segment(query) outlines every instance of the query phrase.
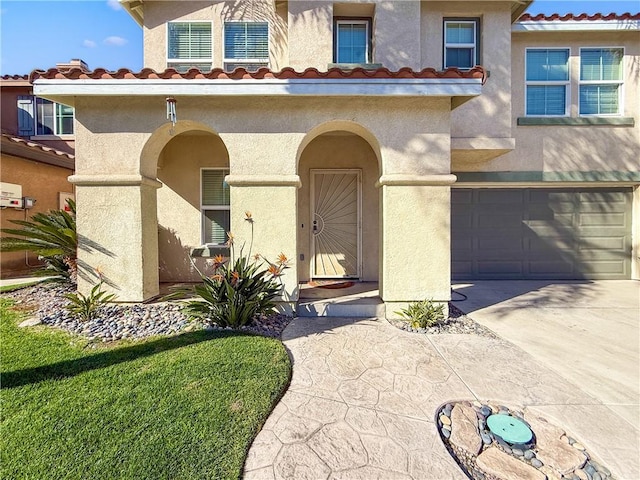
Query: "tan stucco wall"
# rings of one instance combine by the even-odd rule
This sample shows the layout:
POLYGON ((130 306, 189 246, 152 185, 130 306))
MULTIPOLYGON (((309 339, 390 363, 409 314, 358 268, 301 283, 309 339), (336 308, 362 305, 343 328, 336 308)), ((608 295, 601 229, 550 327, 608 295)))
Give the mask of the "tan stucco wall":
POLYGON ((421 63, 423 67, 431 66, 439 69, 443 69, 443 37, 444 17, 480 18, 480 64, 490 72, 490 76, 483 88, 483 94, 467 102, 453 111, 451 137, 472 138, 479 137, 502 138, 511 137, 511 124, 510 120, 511 100, 509 93, 511 88, 511 59, 509 54, 511 43, 511 3, 498 1, 480 2, 423 2, 420 14, 422 29, 421 43, 422 47, 421 63))
POLYGON ((516 140, 516 150, 488 162, 455 162, 451 170, 463 171, 638 171, 638 153, 640 149, 640 101, 637 93, 640 89, 640 77, 638 69, 640 58, 640 46, 636 32, 604 33, 591 32, 587 34, 577 33, 514 34, 512 59, 513 63, 513 111, 511 116, 516 140), (578 117, 579 69, 579 48, 587 46, 621 46, 625 48, 624 116, 636 118, 635 127, 608 126, 516 126, 517 118, 525 116, 525 91, 524 76, 525 48, 530 47, 555 47, 570 48, 570 73, 571 117, 578 117))
MULTIPOLYGON (((186 247, 199 242, 200 220, 194 203, 199 177, 199 165, 215 165, 226 146, 231 174, 244 180, 276 178, 275 185, 231 184, 232 224, 238 243, 249 242, 248 232, 243 232, 245 210, 251 211, 257 221, 269 226, 263 234, 255 234, 254 249, 272 260, 280 251, 292 259, 299 258, 297 235, 299 194, 294 181, 278 186, 278 177, 297 179, 299 158, 314 149, 314 138, 328 131, 349 131, 363 138, 361 146, 368 152, 366 162, 371 170, 366 172, 367 196, 375 201, 376 195, 370 189, 377 176, 447 175, 450 163, 449 100, 445 98, 418 99, 388 98, 317 99, 311 98, 253 98, 231 99, 179 98, 178 107, 179 123, 172 129, 164 117, 165 98, 123 99, 77 98, 77 174, 80 182, 112 182, 115 186, 79 186, 85 207, 78 220, 80 232, 91 232, 92 240, 113 257, 98 251, 84 252, 80 255, 88 267, 101 267, 106 277, 112 279, 121 300, 146 298, 154 292, 147 286, 158 279, 157 261, 154 272, 151 260, 160 258, 160 265, 164 265, 163 280, 176 274, 176 268, 184 268, 184 278, 193 278, 185 262, 186 247), (139 209, 142 196, 156 195, 152 184, 157 175, 164 185, 157 191, 158 209, 145 207, 142 214, 128 211, 139 209), (108 203, 114 204, 109 218, 123 217, 125 228, 116 231, 103 219, 108 203), (209 132, 213 137, 179 135, 188 132, 209 132), (156 251, 158 239, 156 212, 160 227, 160 256, 156 251), (131 262, 122 261, 130 252, 134 258, 131 262), (147 183, 145 187, 134 186, 135 182, 147 183), (175 264, 171 259, 177 251, 175 264)), ((294 260, 283 277, 287 296, 296 300, 299 262, 294 260)), ((401 241, 392 244, 399 249, 415 248, 415 239, 431 235, 433 226, 420 223, 413 227, 406 246, 401 241)), ((432 267, 424 271, 425 285, 444 274, 448 283, 449 266, 443 271, 432 267)), ((393 280, 385 292, 389 299, 405 297, 400 282, 393 280)), ((377 252, 367 253, 367 277, 375 278, 377 252)), ((432 191, 421 187, 415 200, 430 204, 432 191)), ((448 230, 444 229, 437 234, 448 242, 448 230)), ((373 236, 377 227, 372 220, 369 226, 373 236)), ((446 218, 441 218, 437 225, 446 226, 446 218)), ((89 288, 89 281, 79 288, 89 288)))
POLYGON ((288 36, 289 44, 289 54, 288 65, 297 70, 303 70, 309 67, 313 67, 325 72, 328 63, 333 62, 333 2, 301 1, 289 2, 288 36))
POLYGON ((224 45, 223 28, 225 21, 247 21, 268 22, 270 31, 270 68, 277 71, 286 66, 288 54, 287 45, 287 12, 280 7, 276 9, 272 0, 256 0, 249 2, 223 1, 219 2, 191 1, 161 1, 145 2, 144 7, 144 66, 152 68, 158 71, 163 71, 167 66, 167 21, 212 21, 213 61, 213 68, 223 68, 224 45))
POLYGON ((352 134, 337 136, 334 132, 317 137, 305 149, 300 157, 299 174, 302 184, 298 192, 298 256, 300 281, 310 280, 311 248, 311 174, 310 169, 360 169, 362 177, 361 189, 362 203, 361 221, 362 237, 362 281, 378 281, 379 277, 378 265, 379 261, 379 191, 375 184, 379 180, 378 163, 375 153, 364 139, 352 134), (304 261, 299 257, 304 255, 304 261))
MULTIPOLYGON (((21 210, 9 208, 3 209, 0 215, 1 221, 1 228, 20 228, 10 222, 12 220, 27 220, 36 213, 57 210, 59 206, 59 193, 74 193, 73 185, 67 181, 67 177, 72 174, 71 170, 64 168, 24 159, 2 153, 1 158, 1 170, 3 182, 22 185, 22 196, 36 198, 34 208, 27 210, 21 210)), ((1 253, 0 273, 3 278, 23 273, 41 265, 36 256, 30 254, 27 261, 25 252, 17 252, 13 253, 1 253)))

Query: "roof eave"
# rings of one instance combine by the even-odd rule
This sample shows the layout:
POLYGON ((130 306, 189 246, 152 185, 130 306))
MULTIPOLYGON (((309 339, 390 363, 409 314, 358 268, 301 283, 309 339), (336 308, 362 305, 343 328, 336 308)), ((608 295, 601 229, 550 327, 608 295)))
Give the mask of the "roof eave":
POLYGON ((512 3, 511 12, 511 19, 512 23, 516 22, 521 15, 526 11, 533 2, 533 0, 517 0, 512 3))
POLYGON ((53 99, 71 106, 75 97, 90 96, 193 96, 224 97, 277 96, 400 96, 421 97, 425 96, 470 97, 480 95, 482 91, 483 78, 419 78, 383 79, 379 78, 353 79, 322 79, 255 79, 233 80, 183 79, 137 79, 83 80, 39 79, 34 81, 34 93, 40 97, 53 99))
POLYGON ((127 12, 134 20, 139 26, 143 27, 144 21, 144 17, 143 0, 119 0, 120 3, 127 12))

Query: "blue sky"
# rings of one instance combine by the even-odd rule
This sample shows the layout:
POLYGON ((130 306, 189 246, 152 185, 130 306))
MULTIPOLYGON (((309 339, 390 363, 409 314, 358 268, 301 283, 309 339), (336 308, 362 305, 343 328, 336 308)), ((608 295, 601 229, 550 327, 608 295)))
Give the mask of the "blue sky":
MULTIPOLYGON (((0 0, 0 74, 26 74, 36 68, 46 69, 54 67, 56 63, 66 62, 73 58, 82 58, 92 69, 102 67, 113 71, 124 66, 138 72, 142 67, 142 30, 120 6, 116 0, 83 0, 61 1, 37 0, 0 0)), ((615 1, 611 0, 570 0, 564 1, 536 0, 528 11, 533 14, 542 13, 609 13, 640 12, 640 0, 615 1)))

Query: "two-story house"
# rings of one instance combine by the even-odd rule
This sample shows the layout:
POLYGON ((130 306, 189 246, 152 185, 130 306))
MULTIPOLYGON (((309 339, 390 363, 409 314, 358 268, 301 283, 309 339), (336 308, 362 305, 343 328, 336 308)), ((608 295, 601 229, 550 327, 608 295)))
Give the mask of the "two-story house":
MULTIPOLYGON (((73 109, 66 105, 56 103, 33 95, 33 87, 26 75, 5 75, 0 78, 1 112, 1 206, 2 210, 0 224, 1 228, 17 228, 11 220, 27 220, 35 213, 64 208, 66 199, 73 196, 73 185, 67 181, 74 171, 74 122, 73 109)), ((24 252, 4 252, 0 261, 0 274, 2 278, 24 274, 42 266, 35 255, 24 252)), ((87 67, 77 60, 66 64, 58 64, 57 68, 87 67)))
POLYGON ((530 1, 329 1, 325 0, 175 1, 120 0, 144 31, 144 70, 50 71, 32 73, 36 94, 76 108, 77 171, 71 179, 77 189, 79 233, 87 244, 78 252, 84 265, 101 268, 123 301, 140 301, 157 295, 159 282, 197 280, 188 258, 192 248, 207 244, 211 253, 233 232, 236 248, 253 240, 253 251, 273 259, 281 251, 292 260, 283 278, 285 304, 295 309, 300 283, 314 279, 339 278, 376 282, 389 317, 405 303, 426 298, 448 301, 452 277, 508 279, 639 278, 640 197, 638 80, 640 15, 552 18, 523 16, 530 1))

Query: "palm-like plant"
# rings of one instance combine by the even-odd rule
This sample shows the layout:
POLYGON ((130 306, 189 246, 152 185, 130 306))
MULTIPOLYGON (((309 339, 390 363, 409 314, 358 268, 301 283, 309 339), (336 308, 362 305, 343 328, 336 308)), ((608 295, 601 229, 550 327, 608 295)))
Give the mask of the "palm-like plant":
POLYGON ((0 229, 2 233, 10 235, 0 238, 0 252, 30 251, 40 256, 45 263, 45 268, 42 273, 47 274, 54 274, 75 282, 77 273, 77 234, 75 217, 76 209, 74 200, 68 199, 67 203, 71 213, 61 210, 56 210, 43 213, 38 213, 32 216, 30 221, 24 220, 14 220, 10 222, 23 227, 19 229, 0 229))

